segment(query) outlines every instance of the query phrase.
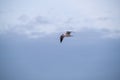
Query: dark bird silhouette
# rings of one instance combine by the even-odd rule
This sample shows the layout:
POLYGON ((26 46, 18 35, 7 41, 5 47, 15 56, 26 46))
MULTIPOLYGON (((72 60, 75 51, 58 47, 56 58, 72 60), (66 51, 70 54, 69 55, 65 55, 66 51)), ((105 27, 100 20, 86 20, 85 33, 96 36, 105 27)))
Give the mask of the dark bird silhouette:
POLYGON ((72 35, 71 36, 71 31, 66 31, 66 33, 65 33, 60 36, 60 43, 62 43, 62 42, 65 36, 66 37, 71 37, 72 35))

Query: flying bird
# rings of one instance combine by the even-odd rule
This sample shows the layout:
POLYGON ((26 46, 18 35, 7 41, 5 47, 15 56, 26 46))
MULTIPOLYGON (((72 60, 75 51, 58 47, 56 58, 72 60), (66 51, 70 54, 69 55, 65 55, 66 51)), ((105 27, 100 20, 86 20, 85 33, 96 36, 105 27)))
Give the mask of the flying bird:
POLYGON ((60 37, 60 43, 62 43, 62 42, 65 36, 66 37, 71 37, 72 36, 71 33, 73 31, 66 31, 66 33, 62 34, 60 37))

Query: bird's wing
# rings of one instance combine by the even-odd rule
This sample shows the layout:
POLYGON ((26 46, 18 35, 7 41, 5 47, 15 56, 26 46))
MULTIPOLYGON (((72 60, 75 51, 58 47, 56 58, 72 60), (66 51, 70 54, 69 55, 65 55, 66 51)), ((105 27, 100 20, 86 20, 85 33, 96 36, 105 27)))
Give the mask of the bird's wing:
POLYGON ((66 31, 66 34, 70 35, 71 31, 66 31))
POLYGON ((64 35, 61 35, 60 38, 60 42, 62 42, 64 38, 64 35))

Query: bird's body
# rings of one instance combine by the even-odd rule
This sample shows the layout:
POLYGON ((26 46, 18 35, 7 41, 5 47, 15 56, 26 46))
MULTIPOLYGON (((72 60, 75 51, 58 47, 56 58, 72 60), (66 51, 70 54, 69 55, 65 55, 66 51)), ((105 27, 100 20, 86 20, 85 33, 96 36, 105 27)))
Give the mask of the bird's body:
POLYGON ((72 35, 71 36, 71 31, 65 31, 67 32, 63 34, 60 36, 60 40, 61 44, 62 42, 65 36, 66 37, 71 37, 72 35))

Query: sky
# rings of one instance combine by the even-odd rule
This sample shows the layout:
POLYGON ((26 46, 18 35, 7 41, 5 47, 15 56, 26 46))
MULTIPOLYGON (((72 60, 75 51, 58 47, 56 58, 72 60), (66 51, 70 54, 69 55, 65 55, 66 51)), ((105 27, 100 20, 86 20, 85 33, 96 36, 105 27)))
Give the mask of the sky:
POLYGON ((119 50, 120 44, 120 11, 119 6, 120 0, 0 0, 0 76, 0 80, 119 80, 120 68, 120 48, 119 50), (73 31, 73 37, 69 38, 65 38, 62 44, 59 41, 59 36, 63 33, 68 30, 73 31))

